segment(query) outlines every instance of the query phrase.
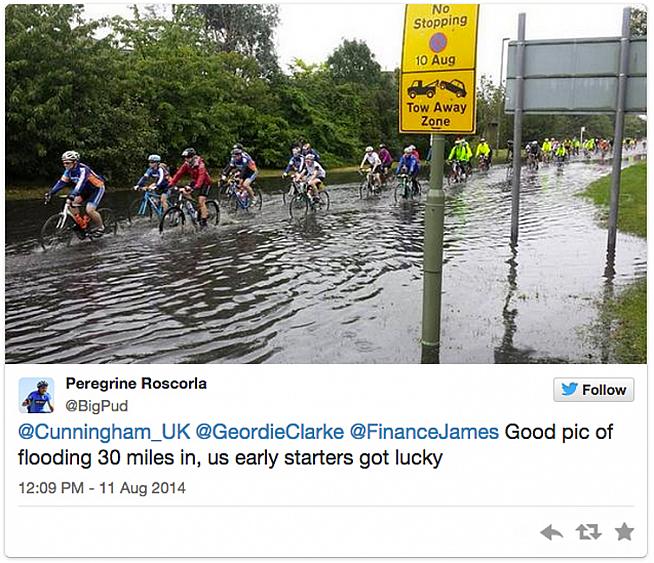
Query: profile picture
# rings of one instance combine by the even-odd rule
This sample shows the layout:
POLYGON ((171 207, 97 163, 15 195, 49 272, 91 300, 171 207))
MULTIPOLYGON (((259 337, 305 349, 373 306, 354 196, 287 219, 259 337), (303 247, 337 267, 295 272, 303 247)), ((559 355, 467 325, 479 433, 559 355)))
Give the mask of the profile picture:
POLYGON ((20 403, 20 408, 21 412, 30 413, 50 413, 54 412, 54 403, 53 399, 54 391, 54 383, 52 379, 21 378, 19 387, 20 403))

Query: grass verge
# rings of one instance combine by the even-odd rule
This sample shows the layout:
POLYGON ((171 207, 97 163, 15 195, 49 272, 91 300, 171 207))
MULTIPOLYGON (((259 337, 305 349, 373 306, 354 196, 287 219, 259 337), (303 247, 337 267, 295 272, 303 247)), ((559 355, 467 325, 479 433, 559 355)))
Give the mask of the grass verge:
MULTIPOLYGON (((619 363, 647 363, 647 279, 641 279, 631 285, 616 298, 605 305, 602 314, 611 321, 614 328, 611 332, 611 344, 614 355, 619 363)), ((622 170, 619 203, 618 228, 622 231, 646 238, 646 223, 647 173, 646 162, 642 162, 622 170)), ((605 222, 608 214, 611 180, 610 174, 592 183, 581 195, 590 198, 602 208, 605 222)))

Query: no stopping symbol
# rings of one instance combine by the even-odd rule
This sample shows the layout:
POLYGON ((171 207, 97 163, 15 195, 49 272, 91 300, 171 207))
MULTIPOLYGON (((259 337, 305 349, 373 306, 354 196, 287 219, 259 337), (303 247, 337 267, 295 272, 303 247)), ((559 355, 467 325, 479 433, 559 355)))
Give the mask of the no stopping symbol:
POLYGON ((447 38, 442 32, 438 32, 431 36, 429 43, 430 48, 433 52, 438 53, 444 50, 447 45, 447 38))

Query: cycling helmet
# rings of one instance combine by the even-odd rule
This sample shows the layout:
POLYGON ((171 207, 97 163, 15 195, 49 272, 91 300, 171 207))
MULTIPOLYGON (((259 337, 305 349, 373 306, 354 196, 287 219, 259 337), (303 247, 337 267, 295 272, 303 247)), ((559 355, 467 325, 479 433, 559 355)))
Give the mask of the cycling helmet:
POLYGON ((373 150, 374 150, 372 146, 367 146, 365 150, 365 152, 373 152, 373 150))
POLYGON ((182 152, 182 156, 186 158, 187 157, 192 157, 196 155, 197 153, 195 149, 190 147, 188 148, 187 148, 182 152))
POLYGON ((161 162, 161 156, 156 154, 152 154, 148 157, 148 161, 151 162, 161 162))
POLYGON ((412 150, 410 146, 408 147, 406 147, 403 152, 406 154, 411 154, 412 152, 412 150))
POLYGON ((315 155, 313 153, 309 153, 305 156, 305 160, 313 160, 315 159, 315 155))
POLYGON ((62 161, 70 160, 75 161, 79 161, 80 157, 79 153, 75 151, 70 150, 63 153, 61 157, 62 161))
POLYGON ((48 387, 48 385, 47 381, 43 380, 42 380, 37 383, 37 388, 44 387, 48 387))
POLYGON ((235 147, 232 151, 232 156, 239 156, 243 154, 243 150, 241 148, 237 148, 235 147))
POLYGON ((482 137, 480 140, 480 142, 485 142, 486 140, 486 139, 482 137))
POLYGON ((379 145, 380 150, 381 148, 385 148, 386 146, 386 145, 382 143, 382 144, 379 145))
POLYGON ((239 143, 237 143, 233 145, 232 149, 238 149, 243 150, 243 145, 239 143))
POLYGON ((547 138, 544 139, 545 143, 546 142, 550 140, 547 138))

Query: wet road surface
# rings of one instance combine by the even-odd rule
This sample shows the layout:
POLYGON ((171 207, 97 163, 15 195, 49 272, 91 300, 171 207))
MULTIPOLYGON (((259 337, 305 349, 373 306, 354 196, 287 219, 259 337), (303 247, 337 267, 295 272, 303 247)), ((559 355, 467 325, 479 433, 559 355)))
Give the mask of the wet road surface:
MULTIPOLYGON (((70 247, 44 252, 38 247, 37 234, 46 217, 58 210, 35 201, 6 203, 6 359, 7 363, 118 362, 174 363, 247 362, 304 363, 415 363, 421 360, 422 254, 426 179, 420 202, 395 203, 392 192, 371 200, 359 200, 358 176, 330 174, 331 209, 300 219, 289 219, 278 181, 261 181, 265 199, 262 213, 229 217, 223 210, 220 227, 176 237, 122 222, 117 236, 73 243, 70 247)), ((599 224, 596 205, 575 195, 589 183, 610 172, 609 164, 573 162, 559 172, 552 165, 534 173, 523 170, 519 246, 509 246, 511 195, 502 165, 475 176, 466 184, 446 189, 441 363, 612 362, 598 325, 601 299, 646 274, 646 240, 619 233, 614 275, 605 277, 606 229, 599 224)), ((135 195, 116 191, 108 196, 105 204, 120 212, 135 195)))

